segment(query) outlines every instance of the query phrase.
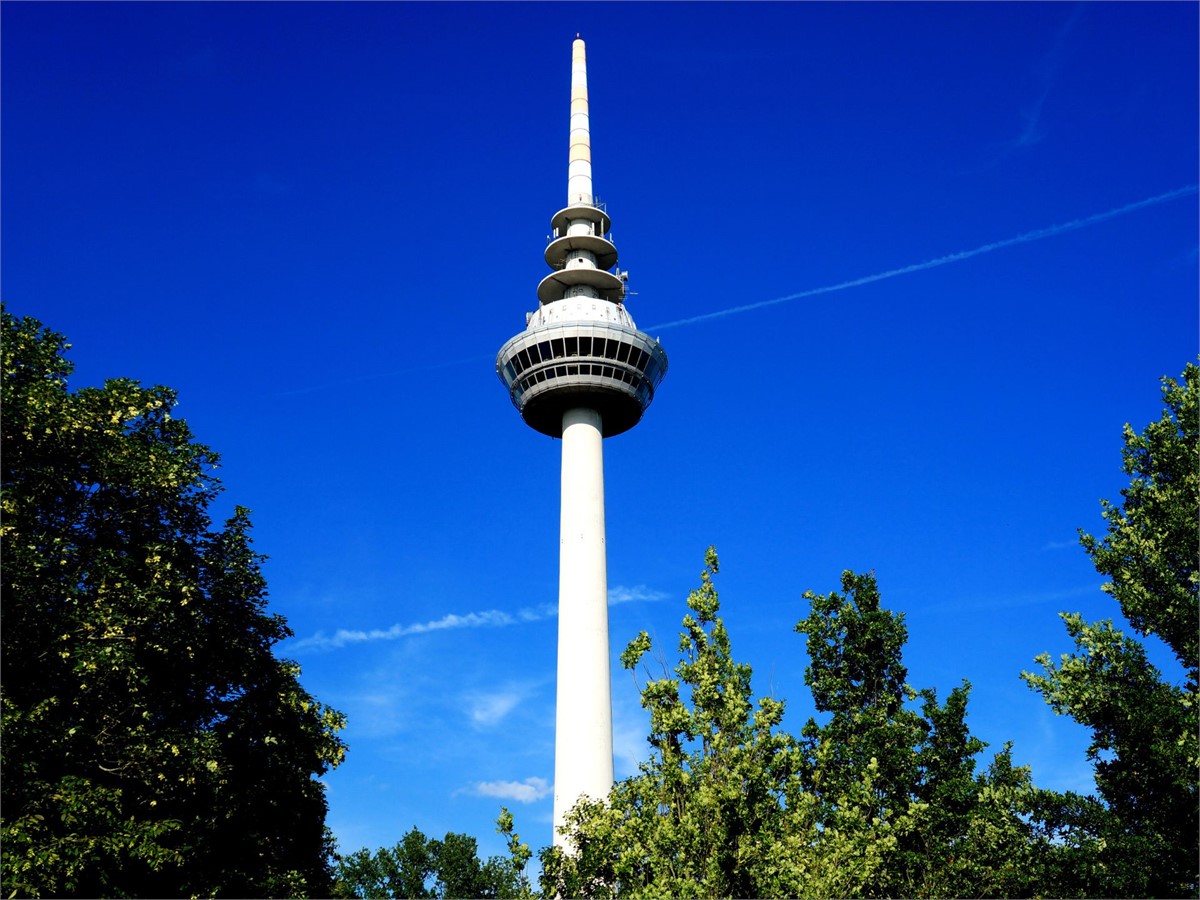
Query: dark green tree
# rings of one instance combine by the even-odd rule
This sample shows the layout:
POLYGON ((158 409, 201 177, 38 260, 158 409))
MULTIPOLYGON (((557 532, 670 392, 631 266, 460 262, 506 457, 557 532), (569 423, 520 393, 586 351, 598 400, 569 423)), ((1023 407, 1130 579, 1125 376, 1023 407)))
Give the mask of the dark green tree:
POLYGON ((364 898, 397 897, 420 899, 434 896, 429 885, 435 871, 427 837, 414 827, 392 848, 383 848, 374 853, 365 848, 338 859, 335 870, 335 896, 364 898))
POLYGON ((373 853, 364 848, 338 860, 335 875, 335 896, 350 898, 525 898, 531 896, 531 887, 523 871, 531 854, 513 830, 513 818, 507 810, 502 810, 496 830, 506 838, 510 855, 480 860, 475 839, 464 834, 448 833, 440 840, 428 838, 414 827, 392 848, 382 848, 373 853))
POLYGON ((1124 425, 1123 466, 1131 481, 1120 505, 1101 501, 1109 532, 1100 539, 1081 531, 1081 542, 1099 573, 1112 579, 1102 588, 1116 599, 1133 633, 1159 636, 1181 664, 1183 677, 1172 681, 1148 661, 1143 643, 1117 629, 1111 620, 1087 624, 1079 614, 1062 614, 1076 649, 1055 663, 1047 653, 1036 658, 1043 671, 1022 676, 1059 714, 1067 714, 1093 731, 1088 753, 1094 769, 1098 798, 1045 794, 1040 800, 1044 822, 1078 850, 1064 879, 1081 893, 1096 896, 1196 896, 1199 884, 1196 847, 1200 845, 1200 743, 1197 710, 1197 644, 1200 596, 1197 556, 1200 542, 1200 368, 1189 363, 1180 382, 1163 379, 1164 413, 1140 434, 1124 425))
POLYGON ((872 819, 902 812, 911 799, 918 776, 918 763, 914 750, 927 734, 928 724, 905 704, 918 696, 907 684, 907 671, 902 662, 902 651, 908 637, 903 615, 882 608, 874 576, 842 573, 842 594, 819 595, 810 591, 803 595, 810 605, 809 614, 795 629, 806 636, 810 663, 804 674, 818 712, 831 716, 823 727, 811 718, 802 731, 806 762, 802 770, 804 786, 819 798, 830 798, 823 806, 832 815, 838 810, 835 798, 860 778, 873 758, 876 765, 873 807, 867 811, 872 819))
POLYGON ((901 655, 908 636, 903 614, 883 608, 874 575, 846 572, 842 575, 842 593, 804 594, 811 610, 795 629, 806 636, 810 663, 804 675, 824 724, 811 718, 802 730, 800 784, 813 799, 820 835, 815 848, 826 876, 817 891, 836 896, 989 896, 1021 894, 1029 889, 1036 843, 1021 814, 1031 788, 1027 770, 1012 767, 1008 747, 997 754, 987 772, 976 774, 976 758, 987 745, 971 734, 965 722, 970 684, 962 683, 940 705, 933 689, 918 691, 909 686, 901 655))
POLYGON ((171 416, 175 393, 121 379, 71 393, 64 337, 3 312, 2 463, 3 620, 0 689, 3 731, 2 817, 3 889, 6 895, 111 896, 248 896, 328 894, 331 842, 324 827, 326 801, 318 776, 343 759, 342 715, 321 705, 300 686, 296 665, 273 656, 272 646, 291 633, 282 617, 268 613, 260 556, 250 545, 248 513, 239 507, 223 527, 213 529, 207 510, 219 492, 215 453, 195 441, 185 422, 171 416))

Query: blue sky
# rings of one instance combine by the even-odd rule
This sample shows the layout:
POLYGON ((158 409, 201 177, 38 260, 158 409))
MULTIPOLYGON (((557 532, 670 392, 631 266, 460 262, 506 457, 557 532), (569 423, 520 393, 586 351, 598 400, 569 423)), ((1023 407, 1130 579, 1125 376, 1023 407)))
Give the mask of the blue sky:
MULTIPOLYGON (((2 15, 3 295, 11 312, 37 317, 72 340, 76 388, 121 375, 178 389, 181 414, 222 457, 222 517, 237 503, 251 507, 273 602, 297 633, 280 651, 302 663, 307 688, 348 715, 349 760, 328 778, 331 824, 344 850, 392 844, 414 825, 431 835, 464 830, 498 853, 492 822, 504 803, 535 848, 551 841, 559 444, 524 427, 493 372, 493 356, 535 306, 546 231, 566 192, 570 43, 577 31, 588 43, 595 188, 609 209, 637 324, 662 340, 671 370, 641 425, 605 443, 612 653, 643 629, 669 654, 707 545, 721 552, 719 587, 736 657, 754 665, 756 691, 787 699, 786 726, 797 732, 812 710, 803 681, 802 591, 836 589, 842 569, 875 570, 886 604, 907 614, 910 683, 946 692, 965 677, 974 684, 968 722, 996 750, 1005 740, 1045 787, 1087 789, 1086 733, 1052 711, 1018 679, 1039 652, 1070 649, 1057 611, 1119 616, 1076 541, 1076 529, 1102 530, 1098 499, 1119 496, 1121 428, 1159 416, 1158 378, 1178 374, 1197 351, 1197 4, 982 4, 74 4, 4 2, 2 15)), ((645 752, 646 723, 630 676, 613 665, 617 775, 628 775, 645 752)))

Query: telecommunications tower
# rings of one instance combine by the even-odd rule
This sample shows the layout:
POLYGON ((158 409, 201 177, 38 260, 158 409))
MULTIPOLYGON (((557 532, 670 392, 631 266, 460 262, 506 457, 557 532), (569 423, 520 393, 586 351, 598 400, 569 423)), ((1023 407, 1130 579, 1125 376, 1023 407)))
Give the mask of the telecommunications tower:
POLYGON ((611 239, 609 215, 593 197, 585 45, 578 37, 573 41, 567 206, 553 215, 545 260, 552 271, 537 286, 539 307, 527 316, 526 329, 501 347, 495 368, 525 422, 537 431, 562 440, 560 551, 554 807, 555 844, 565 843, 557 831, 567 813, 583 796, 603 801, 613 785, 613 768, 602 439, 625 432, 638 423, 665 374, 668 359, 657 341, 637 329, 624 304, 627 274, 616 269, 617 251, 611 239))

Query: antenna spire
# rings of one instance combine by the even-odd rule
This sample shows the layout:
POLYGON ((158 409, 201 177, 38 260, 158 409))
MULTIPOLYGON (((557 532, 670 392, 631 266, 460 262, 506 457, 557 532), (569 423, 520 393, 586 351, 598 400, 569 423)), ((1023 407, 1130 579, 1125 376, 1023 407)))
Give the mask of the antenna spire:
POLYGON ((570 137, 567 206, 593 205, 589 112, 587 85, 585 44, 578 34, 572 48, 571 104, 570 109, 570 137))

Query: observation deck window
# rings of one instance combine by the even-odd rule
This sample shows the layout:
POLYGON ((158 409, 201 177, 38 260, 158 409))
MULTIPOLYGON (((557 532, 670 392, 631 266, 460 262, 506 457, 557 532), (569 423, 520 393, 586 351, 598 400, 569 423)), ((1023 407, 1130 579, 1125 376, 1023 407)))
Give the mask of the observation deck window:
POLYGON ((554 338, 551 342, 553 350, 553 357, 558 358, 564 356, 564 343, 562 338, 554 338))
POLYGON ((578 341, 575 336, 565 338, 565 356, 575 356, 579 355, 579 350, 578 341))
POLYGON ((541 341, 537 345, 542 361, 548 361, 551 357, 551 352, 550 343, 547 341, 541 341))
POLYGON ((618 348, 617 361, 623 363, 628 363, 629 353, 632 348, 630 344, 621 343, 618 348))

